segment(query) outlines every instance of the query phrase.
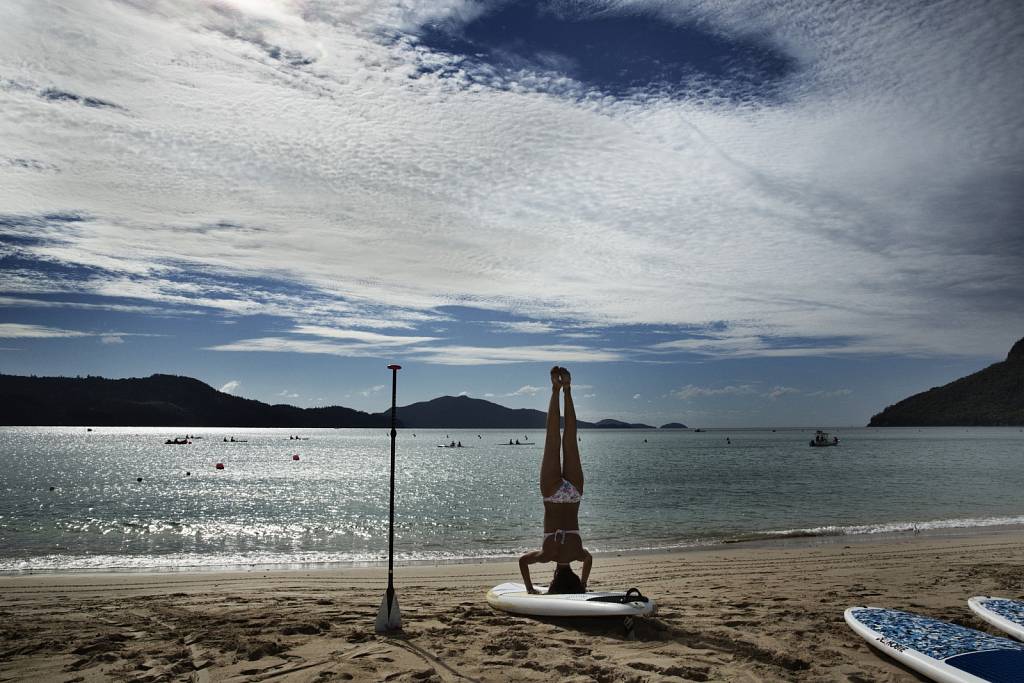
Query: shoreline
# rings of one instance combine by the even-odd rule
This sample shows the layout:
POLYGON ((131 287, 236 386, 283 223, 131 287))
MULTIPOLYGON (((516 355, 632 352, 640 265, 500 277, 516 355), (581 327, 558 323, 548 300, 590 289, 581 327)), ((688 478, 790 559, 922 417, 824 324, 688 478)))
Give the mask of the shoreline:
MULTIPOLYGON (((759 549, 803 548, 807 549, 842 544, 864 544, 906 541, 916 538, 970 538, 978 536, 1024 533, 1024 524, 995 524, 991 525, 934 527, 911 530, 887 531, 844 534, 789 534, 771 535, 777 532, 765 532, 766 537, 757 537, 754 533, 741 538, 688 543, 661 547, 650 547, 592 552, 596 559, 628 556, 663 556, 667 554, 712 551, 726 548, 759 549)), ((44 576, 104 574, 176 574, 194 572, 208 573, 250 571, 286 572, 291 571, 330 571, 352 569, 371 569, 387 567, 387 558, 376 560, 251 563, 247 562, 216 564, 66 568, 41 568, 0 570, 0 578, 40 575, 44 576)), ((395 559, 394 567, 456 566, 470 564, 496 564, 516 561, 518 554, 487 556, 472 556, 451 558, 395 559)))
MULTIPOLYGON (((596 559, 591 584, 596 589, 622 590, 633 585, 659 602, 659 615, 637 623, 634 640, 628 639, 619 620, 532 619, 493 611, 483 598, 488 587, 519 578, 515 562, 484 562, 395 567, 395 584, 405 627, 400 634, 376 635, 372 625, 386 584, 386 567, 281 570, 69 573, 1 576, 0 678, 94 680, 98 678, 309 681, 313 680, 482 681, 563 679, 625 681, 711 680, 892 681, 912 683, 918 679, 869 647, 842 622, 843 608, 867 604, 902 609, 992 632, 965 606, 968 596, 986 594, 1021 599, 1024 575, 1024 529, 980 533, 908 536, 846 544, 756 547, 744 544, 596 559)), ((546 580, 549 567, 540 565, 533 577, 546 580)))

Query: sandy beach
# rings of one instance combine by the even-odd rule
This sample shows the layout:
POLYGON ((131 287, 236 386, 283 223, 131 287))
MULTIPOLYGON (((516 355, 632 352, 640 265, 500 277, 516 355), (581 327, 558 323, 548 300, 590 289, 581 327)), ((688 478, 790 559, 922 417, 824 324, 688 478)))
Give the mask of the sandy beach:
POLYGON ((909 610, 988 631, 966 607, 966 598, 980 593, 1024 598, 1024 531, 1001 531, 962 536, 916 536, 799 547, 778 544, 597 559, 591 583, 593 588, 622 589, 634 585, 660 602, 660 613, 639 623, 631 640, 619 620, 538 620, 492 611, 483 598, 488 587, 518 577, 513 562, 397 567, 396 584, 404 621, 402 634, 375 635, 373 625, 386 582, 384 568, 271 571, 11 575, 0 578, 0 680, 81 681, 109 680, 282 681, 552 681, 915 681, 921 679, 870 649, 842 621, 843 608, 863 603, 909 610))

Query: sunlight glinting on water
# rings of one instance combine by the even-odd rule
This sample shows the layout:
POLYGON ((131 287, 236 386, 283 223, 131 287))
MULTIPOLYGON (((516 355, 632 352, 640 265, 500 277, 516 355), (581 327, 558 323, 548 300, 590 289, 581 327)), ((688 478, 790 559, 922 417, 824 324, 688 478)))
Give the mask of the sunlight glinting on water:
MULTIPOLYGON (((8 428, 0 432, 0 465, 5 473, 0 521, 0 570, 169 567, 383 561, 387 553, 389 437, 383 430, 304 430, 305 441, 291 441, 287 430, 168 430, 154 429, 8 428), (190 445, 165 445, 163 440, 188 433, 198 436, 190 445)), ((808 434, 797 430, 713 432, 602 430, 580 432, 587 487, 579 516, 586 546, 596 552, 683 547, 741 539, 817 537, 1023 524, 1024 434, 1016 429, 842 429, 839 448, 808 448, 808 434)), ((499 431, 405 430, 399 434, 396 480, 396 556, 402 561, 435 561, 512 556, 539 545, 542 517, 537 480, 542 448, 538 445, 508 446, 509 437, 540 442, 542 434, 499 431), (438 448, 452 440, 462 441, 464 448, 438 448)))

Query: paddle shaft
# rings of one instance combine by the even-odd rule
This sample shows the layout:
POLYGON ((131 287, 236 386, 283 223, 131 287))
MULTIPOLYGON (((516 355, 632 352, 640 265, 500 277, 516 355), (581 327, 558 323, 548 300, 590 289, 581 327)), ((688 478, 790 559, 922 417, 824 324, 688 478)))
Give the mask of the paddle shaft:
POLYGON ((396 408, 397 386, 397 372, 401 367, 397 365, 390 365, 393 374, 392 389, 391 428, 390 432, 391 442, 390 481, 389 524, 389 550, 388 583, 387 591, 388 597, 388 610, 390 614, 391 601, 394 594, 393 573, 394 522, 395 476, 396 444, 396 408))

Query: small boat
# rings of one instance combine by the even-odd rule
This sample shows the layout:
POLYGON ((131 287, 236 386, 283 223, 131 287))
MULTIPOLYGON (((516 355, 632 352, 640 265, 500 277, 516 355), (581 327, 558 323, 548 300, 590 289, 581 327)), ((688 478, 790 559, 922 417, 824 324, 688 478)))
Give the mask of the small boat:
POLYGON ((813 438, 808 444, 812 447, 820 447, 837 446, 839 442, 838 437, 831 436, 830 434, 821 430, 817 430, 813 438))
POLYGON ((165 445, 187 445, 193 443, 189 440, 184 438, 179 439, 178 437, 174 439, 168 439, 165 441, 165 445))

